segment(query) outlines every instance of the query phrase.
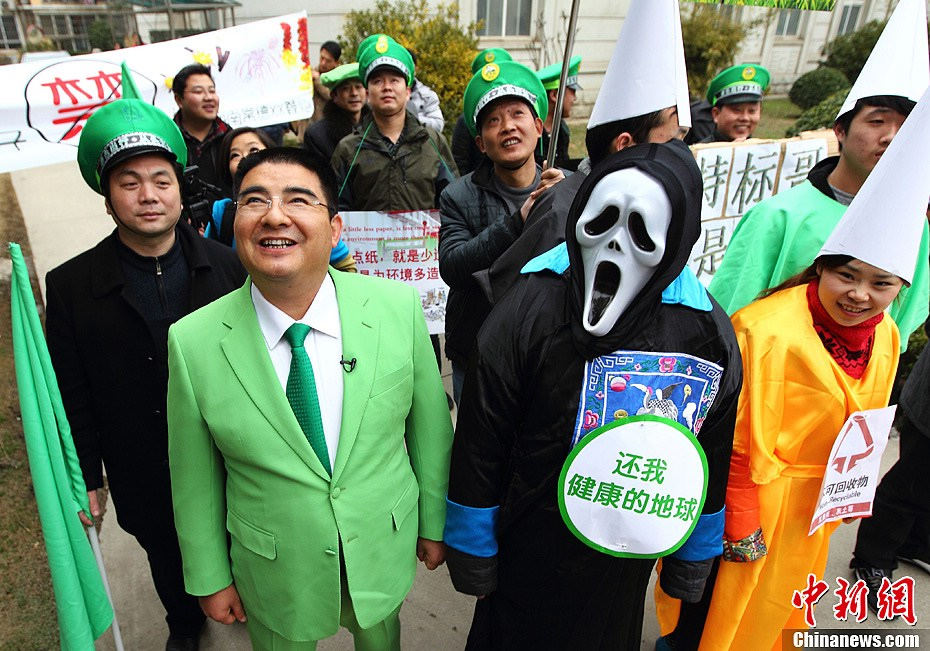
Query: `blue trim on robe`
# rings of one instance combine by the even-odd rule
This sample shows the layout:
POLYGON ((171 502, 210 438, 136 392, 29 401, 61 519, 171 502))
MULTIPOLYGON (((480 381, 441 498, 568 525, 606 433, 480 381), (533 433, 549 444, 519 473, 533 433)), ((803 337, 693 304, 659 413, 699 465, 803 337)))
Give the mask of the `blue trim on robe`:
POLYGON ((525 274, 534 273, 548 270, 560 275, 569 268, 570 264, 566 243, 563 242, 548 251, 541 254, 528 261, 521 269, 520 273, 525 274))
POLYGON ((666 304, 681 304, 696 310, 707 312, 712 311, 712 304, 707 291, 690 268, 685 267, 682 272, 662 293, 662 302, 666 304))
MULTIPOLYGON (((662 302, 666 304, 681 304, 694 309, 707 312, 712 311, 712 304, 704 287, 689 268, 685 267, 682 272, 662 293, 662 302)), ((521 274, 526 274, 544 271, 551 271, 560 275, 568 269, 570 265, 566 242, 563 242, 548 251, 537 256, 526 263, 521 270, 521 274)))
POLYGON ((498 554, 498 544, 496 538, 496 526, 498 517, 499 507, 480 508, 461 505, 446 498, 447 508, 443 540, 448 545, 458 550, 476 557, 488 558, 498 554))
POLYGON ((696 525, 690 536, 686 541, 672 556, 684 561, 701 561, 716 557, 723 553, 723 542, 725 515, 725 508, 713 514, 704 514, 700 516, 696 525))

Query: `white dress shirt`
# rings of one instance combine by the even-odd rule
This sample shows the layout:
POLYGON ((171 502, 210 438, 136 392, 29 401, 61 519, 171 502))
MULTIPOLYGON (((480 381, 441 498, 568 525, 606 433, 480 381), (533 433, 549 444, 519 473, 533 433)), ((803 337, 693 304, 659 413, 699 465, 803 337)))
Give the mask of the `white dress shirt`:
MULTIPOLYGON (((330 461, 330 468, 334 467, 340 432, 344 386, 343 378, 341 326, 334 284, 330 276, 326 274, 315 298, 300 322, 312 328, 305 341, 305 348, 312 365, 320 409, 325 439, 330 461)), ((273 366, 278 377, 282 390, 286 390, 291 361, 291 347, 283 335, 295 321, 268 301, 252 283, 251 297, 273 366)))

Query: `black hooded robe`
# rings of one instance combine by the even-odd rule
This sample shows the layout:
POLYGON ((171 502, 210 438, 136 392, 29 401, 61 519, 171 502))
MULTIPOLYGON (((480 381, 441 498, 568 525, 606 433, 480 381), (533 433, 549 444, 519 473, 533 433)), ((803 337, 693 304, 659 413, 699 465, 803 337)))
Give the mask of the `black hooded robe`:
MULTIPOLYGON (((691 390, 705 407, 691 423, 708 461, 708 490, 701 518, 688 541, 676 552, 678 576, 697 576, 699 593, 713 558, 721 552, 723 506, 741 373, 739 352, 729 319, 683 267, 699 232, 700 176, 686 147, 676 144, 636 146, 609 157, 582 185, 567 222, 569 271, 523 275, 492 312, 479 334, 477 349, 468 370, 453 448, 445 539, 449 547, 448 564, 457 590, 487 597, 478 601, 468 644, 469 649, 639 649, 645 594, 654 560, 618 558, 595 551, 573 536, 561 519, 557 502, 557 477, 580 429, 583 436, 587 381, 605 355, 642 365, 672 359, 688 365, 688 372, 700 376, 706 391, 691 390), (607 173, 634 165, 655 178, 664 186, 674 208, 666 252, 652 278, 607 337, 593 337, 582 327, 583 273, 580 250, 571 233, 595 183, 607 173), (662 290, 682 283, 702 300, 675 299, 662 290)), ((674 373, 653 372, 647 381, 668 386, 684 372, 677 366, 674 373)), ((631 389, 625 395, 631 415, 647 401, 631 389)), ((671 401, 683 406, 682 393, 671 392, 671 401)), ((679 407, 679 423, 689 425, 679 407)))

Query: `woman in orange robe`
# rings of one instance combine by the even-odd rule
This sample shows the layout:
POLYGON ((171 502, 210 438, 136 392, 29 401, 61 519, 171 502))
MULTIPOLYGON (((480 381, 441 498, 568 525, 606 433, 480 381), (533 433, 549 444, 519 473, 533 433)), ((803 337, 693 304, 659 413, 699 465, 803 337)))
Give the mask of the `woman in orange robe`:
MULTIPOLYGON (((851 412, 886 407, 897 367, 899 338, 897 327, 883 311, 897 295, 902 279, 848 256, 825 256, 807 270, 731 317, 743 359, 743 388, 739 402, 727 494, 724 548, 699 649, 780 649, 782 629, 807 629, 803 611, 792 606, 793 591, 805 588, 808 573, 823 579, 829 548, 829 539, 839 522, 828 522, 809 536, 808 531, 833 443, 851 412)), ((667 631, 675 609, 661 593, 656 595, 663 629, 667 631)))

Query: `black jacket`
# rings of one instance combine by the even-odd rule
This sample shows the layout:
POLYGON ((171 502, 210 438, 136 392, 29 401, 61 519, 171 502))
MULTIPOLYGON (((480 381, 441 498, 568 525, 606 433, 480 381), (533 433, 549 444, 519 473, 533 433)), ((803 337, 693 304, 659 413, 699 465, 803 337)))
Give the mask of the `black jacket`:
POLYGON ((459 173, 463 176, 475 170, 481 161, 488 159, 478 148, 475 142, 475 138, 469 132, 465 123, 464 115, 460 115, 454 127, 451 145, 452 154, 458 168, 459 173))
POLYGON ((538 198, 528 216, 521 235, 514 244, 498 257, 489 268, 476 273, 477 281, 492 305, 501 299, 520 276, 520 271, 528 261, 565 241, 565 229, 568 213, 577 192, 585 178, 585 174, 575 171, 538 198))
POLYGON ((488 268, 517 238, 523 230, 523 221, 519 212, 520 206, 511 206, 493 187, 493 164, 486 158, 474 172, 455 181, 445 188, 440 198, 439 272, 450 289, 446 309, 446 354, 449 359, 464 365, 473 346, 477 332, 490 309, 490 305, 472 276, 474 272, 488 268))
MULTIPOLYGON (((101 461, 105 466, 119 524, 131 534, 144 529, 152 512, 171 508, 167 445, 167 362, 164 341, 157 346, 144 319, 128 302, 115 231, 95 246, 49 272, 46 277, 46 324, 48 344, 88 491, 102 486, 101 461)), ((235 254, 227 246, 202 238, 188 225, 180 221, 176 231, 190 275, 189 312, 205 305, 242 284, 246 275, 235 254)))
MULTIPOLYGON (((322 164, 329 166, 335 149, 340 140, 351 133, 356 126, 351 113, 338 106, 333 100, 328 100, 322 109, 322 119, 311 124, 304 132, 304 147, 322 164)), ((366 117, 369 111, 367 104, 362 111, 362 120, 366 117)))

